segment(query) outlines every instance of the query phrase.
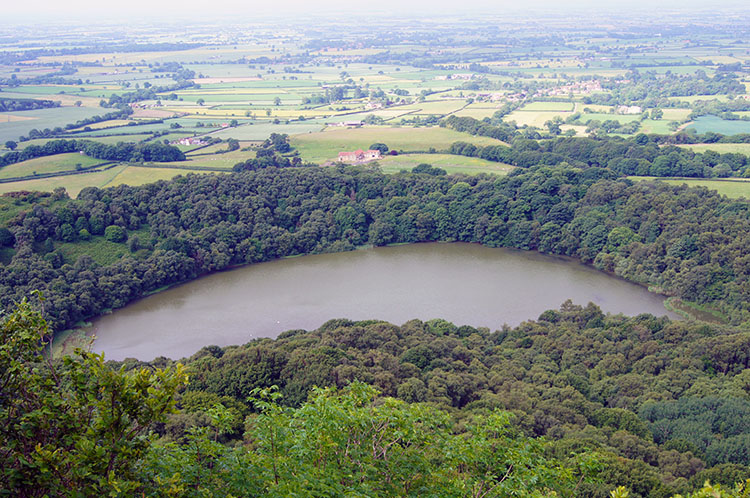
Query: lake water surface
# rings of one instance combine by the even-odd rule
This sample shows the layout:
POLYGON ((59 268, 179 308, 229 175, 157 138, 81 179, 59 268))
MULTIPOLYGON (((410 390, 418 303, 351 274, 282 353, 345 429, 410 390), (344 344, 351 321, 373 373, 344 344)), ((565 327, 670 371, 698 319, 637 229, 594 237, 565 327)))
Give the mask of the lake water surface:
POLYGON ((551 257, 532 252, 492 248, 462 243, 428 243, 361 250, 352 252, 307 256, 252 265, 203 277, 140 300, 93 321, 94 351, 105 352, 108 359, 136 358, 148 361, 158 356, 177 358, 191 355, 205 345, 242 344, 259 337, 275 337, 283 331, 294 329, 313 330, 331 318, 381 319, 400 324, 414 318, 422 319, 443 318, 456 324, 488 327, 492 330, 536 318, 546 309, 557 309, 568 297, 581 306, 593 301, 605 311, 633 315, 646 312, 678 318, 663 307, 664 298, 643 288, 566 258, 551 257))

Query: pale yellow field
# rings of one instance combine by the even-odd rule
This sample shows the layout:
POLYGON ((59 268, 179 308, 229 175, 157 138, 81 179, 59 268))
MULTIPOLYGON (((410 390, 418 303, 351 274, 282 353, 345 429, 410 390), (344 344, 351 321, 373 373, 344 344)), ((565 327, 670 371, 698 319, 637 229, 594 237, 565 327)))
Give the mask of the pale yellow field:
POLYGON ((695 144, 677 145, 680 147, 687 148, 700 153, 710 150, 720 153, 735 153, 750 154, 750 144, 739 143, 735 144, 731 143, 716 143, 712 144, 695 144))
POLYGON ((85 126, 77 128, 70 131, 80 131, 87 127, 91 129, 104 129, 114 127, 127 125, 132 120, 111 120, 109 121, 105 121, 97 123, 93 123, 85 126))
POLYGON ((129 166, 126 165, 120 165, 104 171, 92 173, 57 177, 0 184, 0 193, 4 193, 18 191, 52 191, 56 188, 61 187, 65 187, 69 195, 74 199, 83 188, 91 186, 96 187, 102 187, 106 186, 121 172, 129 166))
POLYGON ((689 114, 691 113, 691 109, 671 108, 663 108, 663 119, 671 121, 682 121, 688 119, 689 114))
POLYGON ((544 127, 544 123, 552 119, 557 116, 561 117, 564 121, 573 112, 553 111, 515 111, 502 119, 507 122, 514 121, 520 126, 526 125, 540 128, 544 127))
POLYGON ((194 83, 203 84, 233 83, 234 82, 261 81, 262 81, 262 78, 254 77, 206 77, 204 78, 196 78, 192 80, 194 83))
POLYGON ((12 122, 25 121, 34 120, 38 118, 36 118, 25 116, 20 116, 9 114, 1 114, 0 117, 0 123, 5 122, 12 122))

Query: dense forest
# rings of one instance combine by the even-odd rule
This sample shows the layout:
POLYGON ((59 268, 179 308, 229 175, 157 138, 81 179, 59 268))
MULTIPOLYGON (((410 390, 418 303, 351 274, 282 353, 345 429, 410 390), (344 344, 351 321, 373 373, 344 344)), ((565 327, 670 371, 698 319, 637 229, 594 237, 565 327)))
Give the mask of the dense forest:
POLYGON ((723 198, 706 190, 651 183, 633 183, 608 170, 540 166, 518 170, 506 178, 402 174, 390 176, 362 168, 270 168, 221 176, 192 175, 140 187, 122 186, 105 190, 85 188, 76 200, 67 199, 62 191, 26 204, 23 197, 6 198, 7 209, 15 209, 0 237, 10 261, 0 268, 1 306, 6 307, 38 288, 47 295, 46 316, 56 331, 126 303, 158 288, 235 265, 258 262, 291 255, 349 250, 361 245, 430 241, 465 241, 571 256, 635 282, 657 287, 665 293, 720 311, 728 322, 741 325, 749 318, 750 268, 743 253, 750 232, 747 202, 723 198), (73 244, 106 241, 122 244, 130 255, 105 266, 88 256, 69 250, 73 244))
POLYGON ((56 107, 60 107, 60 102, 57 102, 49 100, 23 99, 16 99, 0 98, 0 112, 12 112, 32 110, 56 107))
POLYGON ((115 146, 89 140, 60 140, 52 140, 42 145, 31 145, 19 151, 13 151, 0 155, 0 167, 24 161, 35 158, 64 153, 78 152, 94 158, 109 161, 138 162, 148 161, 161 162, 181 161, 185 160, 185 154, 177 147, 156 142, 143 144, 138 144, 119 142, 115 146))

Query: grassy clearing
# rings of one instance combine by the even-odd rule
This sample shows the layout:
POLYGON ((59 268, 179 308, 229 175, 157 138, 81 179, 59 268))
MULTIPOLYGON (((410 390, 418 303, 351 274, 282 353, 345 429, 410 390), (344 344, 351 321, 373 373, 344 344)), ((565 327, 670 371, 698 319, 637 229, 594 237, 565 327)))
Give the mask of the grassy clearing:
POLYGON ((91 240, 85 241, 81 240, 74 243, 63 243, 56 245, 56 249, 60 251, 66 263, 74 264, 81 255, 89 255, 98 263, 102 265, 110 265, 129 253, 125 243, 115 243, 107 240, 100 236, 94 236, 91 240))
POLYGON ((439 150, 446 150, 453 142, 463 141, 481 145, 497 145, 503 142, 487 137, 478 137, 440 127, 421 128, 364 127, 355 129, 335 128, 329 128, 322 132, 298 135, 291 137, 290 144, 297 149, 305 160, 320 163, 337 158, 338 152, 368 148, 371 144, 379 142, 384 143, 391 149, 403 151, 426 151, 432 148, 439 150))
POLYGON ((39 174, 54 173, 66 171, 74 171, 78 165, 84 168, 103 163, 104 161, 76 153, 67 153, 37 158, 3 167, 0 171, 0 179, 31 176, 35 174, 39 174))
POLYGON ((506 175, 515 168, 510 165, 488 161, 478 158, 452 155, 448 154, 405 154, 397 156, 387 156, 378 161, 381 170, 385 173, 395 173, 404 170, 410 170, 420 164, 426 163, 446 170, 449 174, 458 173, 471 174, 488 173, 500 175, 506 175))
POLYGON ((45 191, 50 192, 59 187, 64 187, 67 191, 71 198, 75 198, 82 189, 89 186, 98 187, 104 187, 123 170, 129 166, 126 165, 119 165, 104 171, 41 179, 27 180, 16 182, 0 184, 0 194, 18 191, 45 191))
POLYGON ((745 198, 750 199, 750 180, 746 179, 686 179, 643 177, 627 177, 634 181, 657 180, 673 185, 680 185, 685 184, 690 187, 706 187, 730 198, 745 198))

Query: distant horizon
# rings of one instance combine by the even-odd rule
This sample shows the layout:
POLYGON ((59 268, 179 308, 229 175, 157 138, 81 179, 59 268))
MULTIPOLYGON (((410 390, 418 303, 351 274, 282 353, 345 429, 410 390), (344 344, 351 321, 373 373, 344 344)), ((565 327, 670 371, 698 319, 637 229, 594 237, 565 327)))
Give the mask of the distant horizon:
POLYGON ((570 0, 565 3, 548 0, 529 0, 519 7, 518 3, 509 1, 467 0, 459 4, 443 0, 412 0, 408 1, 384 0, 373 6, 372 2, 336 0, 323 0, 313 3, 302 0, 278 0, 274 2, 249 4, 240 0, 215 0, 209 9, 203 2, 166 0, 157 4, 143 0, 133 0, 125 4, 112 5, 90 0, 72 0, 62 3, 45 0, 28 0, 3 7, 2 25, 7 25, 44 22, 66 23, 80 21, 98 21, 104 24, 125 21, 144 23, 173 20, 190 21, 223 21, 230 19, 240 23, 283 18, 298 21, 302 18, 313 18, 331 16, 347 16, 356 17, 376 15, 386 18, 438 18, 451 16, 466 17, 488 17, 551 14, 569 14, 573 16, 588 13, 595 15, 620 14, 663 14, 672 12, 685 14, 715 12, 724 16, 735 10, 738 15, 750 13, 750 7, 743 0, 718 0, 709 6, 699 0, 665 0, 655 7, 653 2, 643 0, 611 2, 605 5, 595 0, 570 0))

